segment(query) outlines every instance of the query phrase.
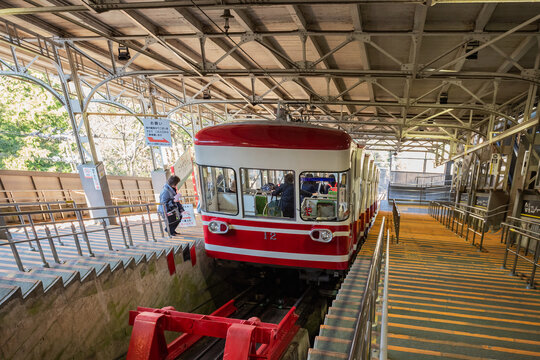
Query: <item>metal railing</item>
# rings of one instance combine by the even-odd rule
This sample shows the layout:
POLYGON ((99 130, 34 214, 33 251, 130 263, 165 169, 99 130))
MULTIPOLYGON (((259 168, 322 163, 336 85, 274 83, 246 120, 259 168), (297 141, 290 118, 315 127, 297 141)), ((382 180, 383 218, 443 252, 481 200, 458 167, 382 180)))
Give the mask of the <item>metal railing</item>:
POLYGON ((42 242, 46 241, 47 248, 55 263, 62 264, 57 249, 56 240, 59 246, 64 246, 61 238, 72 238, 79 256, 84 256, 80 238, 82 238, 87 256, 95 257, 88 234, 102 232, 109 251, 114 251, 111 239, 110 232, 116 229, 120 229, 124 248, 134 247, 131 228, 141 226, 146 241, 152 240, 157 243, 154 227, 154 223, 158 221, 161 237, 165 236, 163 225, 163 221, 167 230, 168 223, 159 215, 153 219, 151 215, 158 212, 150 210, 156 203, 146 203, 148 204, 122 205, 95 207, 78 207, 74 204, 74 208, 64 209, 49 209, 45 211, 25 211, 9 213, 0 213, 0 218, 15 216, 22 220, 20 224, 0 226, 0 234, 4 234, 7 239, 0 239, 0 246, 9 246, 14 260, 20 271, 27 271, 19 254, 18 244, 27 244, 29 251, 38 251, 43 267, 50 267, 46 255, 42 242), (67 212, 75 214, 75 219, 57 220, 56 213, 67 212), (22 228, 27 239, 15 240, 11 233, 22 228), (99 210, 106 211, 107 216, 84 217, 84 212, 89 213, 99 210), (51 219, 35 224, 33 215, 41 215, 47 213, 51 219), (123 213, 122 210, 127 208, 137 208, 140 213, 136 215, 123 213), (87 229, 88 221, 93 221, 101 225, 101 228, 87 229), (62 224, 66 224, 72 231, 60 233, 58 227, 62 224), (129 217, 140 216, 140 222, 129 224, 129 217), (45 235, 39 235, 37 230, 45 230, 45 235))
POLYGON ((400 223, 400 212, 397 206, 395 201, 393 199, 393 210, 392 208, 393 218, 394 230, 396 237, 396 243, 399 243, 400 223))
MULTIPOLYGON (((63 189, 41 190, 30 190, 0 190, 0 205, 7 204, 35 203, 70 202, 74 202, 82 205, 86 205, 86 199, 84 190, 80 189, 63 189), (30 197, 24 194, 32 194, 30 197)), ((152 203, 156 201, 154 189, 110 189, 111 199, 114 205, 130 205, 152 203)), ((187 203, 194 204, 196 196, 193 191, 181 188, 179 191, 187 203)))
POLYGON ((453 199, 454 192, 452 190, 449 186, 413 186, 389 183, 388 188, 388 200, 393 199, 399 201, 406 201, 423 203, 433 201, 449 201, 453 199))
POLYGON ((507 205, 503 205, 493 209, 489 210, 477 207, 460 204, 456 204, 448 202, 440 202, 432 201, 429 206, 428 213, 460 237, 464 237, 468 242, 472 232, 472 239, 471 244, 478 247, 480 251, 485 251, 483 244, 489 218, 501 215, 507 213, 507 205), (476 241, 476 236, 480 237, 478 243, 476 241))
POLYGON ((372 325, 375 321, 376 303, 381 266, 385 223, 386 218, 383 218, 374 252, 372 257, 367 279, 362 298, 360 308, 360 312, 356 321, 354 334, 349 354, 348 359, 352 360, 356 360, 360 359, 365 360, 371 359, 371 343, 372 325))
POLYGON ((387 230, 387 238, 385 260, 385 267, 383 291, 382 313, 381 320, 381 330, 379 350, 379 360, 387 360, 387 350, 388 316, 388 289, 389 267, 389 254, 390 236, 390 232, 391 231, 387 230))
POLYGON ((539 265, 540 249, 540 221, 529 220, 521 218, 517 218, 509 216, 502 224, 501 242, 506 243, 502 268, 506 268, 509 253, 514 255, 512 267, 510 274, 515 276, 518 263, 519 258, 533 265, 527 286, 528 289, 535 288, 535 279, 536 269, 539 265), (532 249, 532 259, 527 256, 532 249), (511 248, 515 245, 515 250, 511 248))

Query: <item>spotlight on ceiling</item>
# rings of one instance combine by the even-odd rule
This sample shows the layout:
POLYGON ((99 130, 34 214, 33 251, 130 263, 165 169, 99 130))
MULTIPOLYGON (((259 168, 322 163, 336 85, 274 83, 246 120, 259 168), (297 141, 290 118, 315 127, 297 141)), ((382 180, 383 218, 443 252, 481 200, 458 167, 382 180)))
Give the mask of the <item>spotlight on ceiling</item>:
POLYGON ((211 98, 211 96, 210 91, 211 90, 207 89, 203 91, 202 98, 206 100, 212 99, 211 98))
MULTIPOLYGON (((471 40, 473 41, 469 41, 466 45, 466 50, 465 48, 466 53, 471 51, 479 47, 480 43, 478 40, 471 40)), ((478 52, 475 52, 465 57, 468 60, 477 60, 478 58, 478 52)))
POLYGON ((230 19, 234 18, 229 9, 224 9, 224 11, 222 15, 220 17, 225 19, 224 30, 225 28, 225 33, 228 34, 228 31, 230 27, 229 23, 230 19))
POLYGON ((444 92, 446 93, 441 93, 440 100, 440 104, 447 104, 448 102, 448 93, 444 92))
POLYGON ((118 48, 118 60, 121 61, 126 61, 130 59, 131 58, 128 47, 124 45, 119 45, 118 48))

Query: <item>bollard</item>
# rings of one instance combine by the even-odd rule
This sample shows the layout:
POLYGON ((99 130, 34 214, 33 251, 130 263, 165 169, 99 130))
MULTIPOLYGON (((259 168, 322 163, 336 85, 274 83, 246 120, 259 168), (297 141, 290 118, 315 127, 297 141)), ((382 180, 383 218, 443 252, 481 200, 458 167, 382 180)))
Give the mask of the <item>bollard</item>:
POLYGON ((82 250, 77 233, 75 226, 73 223, 71 223, 72 233, 77 250, 79 256, 83 256, 82 250))
POLYGON ((101 223, 104 231, 108 247, 110 251, 113 251, 113 249, 110 237, 109 230, 106 223, 105 219, 101 219, 101 223))
POLYGON ((58 255, 53 239, 51 235, 50 228, 49 230, 48 226, 45 226, 45 230, 48 241, 54 261, 59 264, 62 263, 59 258, 58 255))

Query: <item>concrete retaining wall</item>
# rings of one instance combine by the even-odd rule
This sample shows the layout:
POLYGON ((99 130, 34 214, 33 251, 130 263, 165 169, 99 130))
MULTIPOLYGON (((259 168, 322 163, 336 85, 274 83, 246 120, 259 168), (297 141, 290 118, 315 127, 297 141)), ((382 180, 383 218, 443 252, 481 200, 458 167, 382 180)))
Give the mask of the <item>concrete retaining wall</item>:
POLYGON ((129 343, 131 328, 128 324, 128 312, 138 306, 155 307, 173 306, 180 311, 190 311, 199 306, 196 313, 208 313, 231 297, 223 279, 227 275, 222 271, 215 272, 213 262, 205 254, 202 243, 196 247, 197 261, 194 267, 190 261, 183 262, 181 252, 174 257, 177 265, 176 274, 170 276, 165 256, 132 267, 101 275, 82 283, 78 282, 52 290, 35 298, 13 301, 0 309, 0 359, 112 359, 125 356, 129 343))

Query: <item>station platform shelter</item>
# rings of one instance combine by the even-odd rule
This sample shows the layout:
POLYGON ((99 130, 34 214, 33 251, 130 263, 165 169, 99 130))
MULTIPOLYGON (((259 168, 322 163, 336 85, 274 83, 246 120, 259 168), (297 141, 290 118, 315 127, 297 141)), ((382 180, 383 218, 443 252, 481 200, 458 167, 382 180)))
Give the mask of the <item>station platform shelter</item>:
POLYGON ((165 1, 84 0, 7 0, 0 2, 0 359, 540 359, 540 295, 537 272, 540 261, 540 125, 538 113, 540 74, 540 2, 522 0, 313 0, 169 0, 165 1))

